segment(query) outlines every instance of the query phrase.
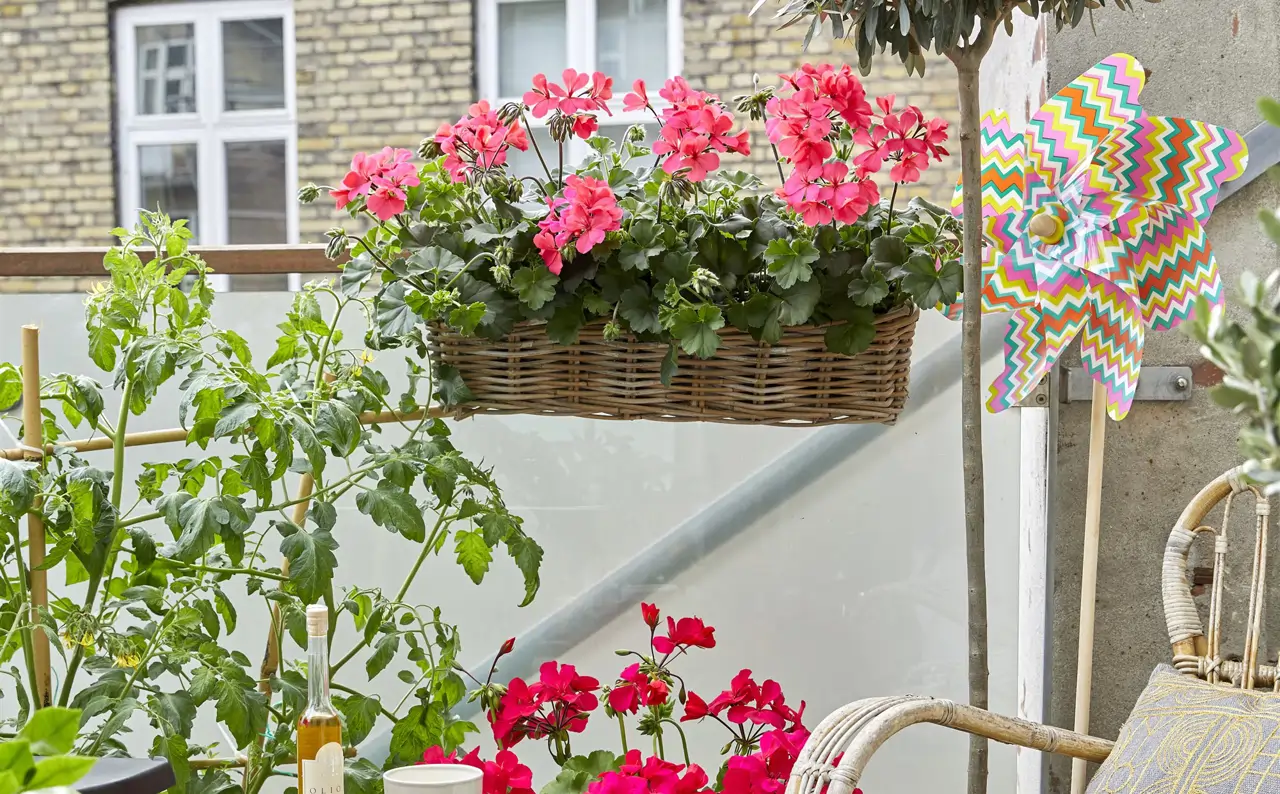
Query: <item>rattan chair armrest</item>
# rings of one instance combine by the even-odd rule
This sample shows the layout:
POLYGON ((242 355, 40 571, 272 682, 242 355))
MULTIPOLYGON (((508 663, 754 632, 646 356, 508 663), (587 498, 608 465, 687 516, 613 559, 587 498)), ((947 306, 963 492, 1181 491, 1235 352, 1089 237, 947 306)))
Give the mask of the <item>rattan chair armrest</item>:
POLYGON ((887 739, 908 726, 924 723, 931 723, 1009 744, 1101 763, 1110 754, 1113 742, 1016 718, 1007 717, 955 702, 915 696, 898 696, 863 700, 848 705, 831 714, 819 724, 801 751, 788 782, 787 794, 817 794, 829 783, 829 794, 850 794, 857 785, 870 758, 887 739))

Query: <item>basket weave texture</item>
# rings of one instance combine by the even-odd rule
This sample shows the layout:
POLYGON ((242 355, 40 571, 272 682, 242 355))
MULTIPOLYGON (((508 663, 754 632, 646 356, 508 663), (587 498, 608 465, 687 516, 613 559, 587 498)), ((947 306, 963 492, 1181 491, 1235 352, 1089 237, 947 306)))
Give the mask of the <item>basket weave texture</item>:
POLYGON ((906 304, 876 318, 876 336, 868 349, 853 357, 826 351, 823 325, 787 328, 779 344, 766 345, 731 327, 721 328, 722 347, 707 361, 681 355, 678 371, 669 387, 660 382, 661 363, 667 352, 667 344, 637 341, 626 337, 612 341, 603 340, 603 319, 583 326, 576 344, 566 346, 550 341, 541 323, 522 322, 502 341, 465 337, 439 326, 432 328, 429 348, 435 364, 456 367, 475 399, 456 407, 458 415, 481 413, 579 416, 604 419, 812 426, 842 423, 894 423, 907 399, 911 350, 919 310, 906 304))

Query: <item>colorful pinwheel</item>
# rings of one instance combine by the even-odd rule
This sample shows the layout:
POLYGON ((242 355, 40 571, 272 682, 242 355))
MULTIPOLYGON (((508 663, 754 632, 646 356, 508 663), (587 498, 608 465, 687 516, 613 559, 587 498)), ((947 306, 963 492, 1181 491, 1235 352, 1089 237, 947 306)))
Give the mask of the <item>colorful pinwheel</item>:
MULTIPOLYGON (((1192 120, 1144 115, 1137 98, 1146 80, 1141 65, 1131 56, 1120 54, 1107 58, 1058 92, 1032 117, 1024 136, 1014 135, 1007 115, 991 112, 984 118, 982 133, 982 219, 985 238, 983 312, 1012 312, 1005 340, 1005 369, 990 388, 989 410, 1000 411, 1018 404, 1037 384, 1075 337, 1080 336, 1082 364, 1106 390, 1108 414, 1119 420, 1127 414, 1136 389, 1146 328, 1171 329, 1188 316, 1198 295, 1220 303, 1223 290, 1203 227, 1223 184, 1243 173, 1248 156, 1243 139, 1235 132, 1192 120)), ((959 188, 953 205, 959 210, 959 188)), ((957 305, 947 315, 958 316, 957 305)))

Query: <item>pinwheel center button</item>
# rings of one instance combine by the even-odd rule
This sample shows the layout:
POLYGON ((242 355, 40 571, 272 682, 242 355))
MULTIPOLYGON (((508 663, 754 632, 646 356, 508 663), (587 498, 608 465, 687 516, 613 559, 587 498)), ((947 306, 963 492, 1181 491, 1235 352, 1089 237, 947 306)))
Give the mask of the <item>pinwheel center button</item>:
POLYGON ((1064 233, 1064 225, 1062 220, 1054 213, 1047 211, 1043 211, 1033 216, 1028 225, 1028 231, 1040 239, 1043 243, 1051 245, 1056 244, 1061 241, 1064 233))

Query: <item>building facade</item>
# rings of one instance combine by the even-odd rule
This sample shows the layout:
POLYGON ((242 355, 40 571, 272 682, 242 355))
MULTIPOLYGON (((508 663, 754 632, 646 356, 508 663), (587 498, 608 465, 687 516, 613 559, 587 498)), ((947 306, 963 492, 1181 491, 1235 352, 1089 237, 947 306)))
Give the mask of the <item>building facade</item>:
MULTIPOLYGON (((158 3, 97 0, 0 0, 0 190, 7 211, 0 213, 0 246, 107 246, 111 228, 132 223, 138 207, 161 207, 174 216, 188 217, 200 244, 314 243, 341 218, 326 201, 299 207, 294 198, 299 183, 333 184, 344 172, 352 153, 391 145, 411 148, 478 98, 518 98, 536 72, 603 71, 615 78, 619 107, 600 129, 615 136, 640 119, 621 112, 621 96, 636 77, 655 84, 676 73, 728 100, 751 90, 755 74, 767 85, 805 60, 841 62, 847 49, 817 37, 805 54, 802 25, 780 30, 767 7, 750 17, 753 0, 264 0, 196 0, 158 3)), ((870 94, 888 93, 955 121, 955 73, 942 57, 929 60, 926 78, 908 77, 895 60, 884 58, 865 81, 870 94)), ((913 192, 941 200, 948 198, 959 171, 958 156, 931 170, 913 192)), ((764 130, 756 127, 746 168, 777 185, 764 130)), ((8 284, 8 289, 70 290, 84 286, 61 278, 8 284)), ((289 286, 278 278, 236 277, 226 289, 271 289, 289 286)))

